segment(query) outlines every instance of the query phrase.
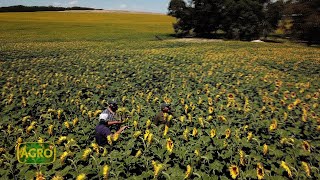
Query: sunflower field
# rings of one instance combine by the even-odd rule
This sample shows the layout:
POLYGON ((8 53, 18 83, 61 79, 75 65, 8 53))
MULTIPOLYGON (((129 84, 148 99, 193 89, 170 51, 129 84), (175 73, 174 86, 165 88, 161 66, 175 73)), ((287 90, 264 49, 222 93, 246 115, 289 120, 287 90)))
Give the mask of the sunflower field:
POLYGON ((83 13, 38 12, 34 13, 0 13, 0 91, 0 128, 1 132, 0 149, 0 179, 50 179, 54 180, 71 179, 232 179, 320 179, 320 112, 319 108, 320 84, 320 50, 316 47, 307 47, 295 44, 278 44, 229 41, 197 43, 156 40, 155 35, 168 39, 172 29, 172 18, 162 15, 99 13, 83 13), (116 100, 120 106, 117 113, 119 118, 127 125, 131 127, 118 136, 108 139, 108 145, 102 148, 96 144, 94 136, 99 114, 106 108, 105 103, 111 99, 116 100), (44 165, 31 165, 19 163, 17 159, 16 146, 23 142, 49 142, 56 145, 57 157, 55 163, 44 165), (166 120, 171 122, 171 126, 155 126, 152 120, 163 102, 170 103, 174 115, 165 115, 166 120))

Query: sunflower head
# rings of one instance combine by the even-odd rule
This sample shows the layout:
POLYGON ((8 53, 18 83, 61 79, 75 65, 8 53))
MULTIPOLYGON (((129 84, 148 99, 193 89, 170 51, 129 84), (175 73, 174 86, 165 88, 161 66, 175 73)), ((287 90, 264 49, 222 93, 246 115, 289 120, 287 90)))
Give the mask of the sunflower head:
POLYGON ((106 164, 103 168, 103 177, 106 179, 108 176, 110 167, 107 165, 106 164))
POLYGON ((231 133, 231 130, 228 128, 225 132, 225 137, 226 139, 230 137, 231 133))
POLYGON ((215 129, 211 129, 210 133, 210 137, 213 138, 214 138, 216 134, 216 130, 215 129))
POLYGON ((269 145, 265 144, 263 146, 263 154, 266 155, 268 151, 268 146, 269 145))
POLYGON ((169 138, 167 140, 167 145, 166 143, 167 150, 170 152, 168 153, 172 153, 174 145, 172 140, 169 138))
POLYGON ((264 168, 262 164, 263 163, 258 163, 257 166, 257 176, 259 180, 263 179, 264 175, 264 168))
POLYGON ((197 129, 195 127, 192 132, 192 136, 195 137, 198 133, 197 129))
POLYGON ((310 152, 311 150, 310 145, 307 141, 303 141, 302 144, 303 149, 306 151, 310 152))
POLYGON ((292 173, 289 167, 286 163, 287 162, 282 161, 281 163, 281 167, 283 167, 286 171, 287 172, 289 177, 292 177, 292 173))
POLYGON ((232 178, 232 179, 236 179, 239 174, 239 168, 235 165, 231 165, 229 168, 230 174, 232 178))
POLYGON ((302 166, 304 170, 306 173, 307 177, 311 177, 310 172, 311 174, 310 167, 308 164, 309 163, 304 162, 302 162, 302 166))
POLYGON ((192 172, 192 168, 189 164, 187 167, 187 168, 184 179, 185 179, 189 178, 192 172))

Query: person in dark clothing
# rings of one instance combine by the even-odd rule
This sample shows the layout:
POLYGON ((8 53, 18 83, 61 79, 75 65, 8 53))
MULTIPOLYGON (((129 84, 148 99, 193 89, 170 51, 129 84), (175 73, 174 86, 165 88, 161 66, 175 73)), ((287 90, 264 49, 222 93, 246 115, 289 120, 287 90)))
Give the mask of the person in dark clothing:
POLYGON ((111 102, 106 110, 101 113, 99 117, 99 124, 96 126, 95 131, 96 132, 95 137, 96 141, 99 146, 103 146, 107 144, 107 136, 112 135, 110 136, 118 135, 127 128, 128 128, 128 126, 124 126, 119 129, 116 133, 112 134, 112 133, 109 127, 112 125, 117 124, 122 124, 122 122, 120 121, 115 121, 114 118, 115 113, 118 107, 116 103, 117 102, 111 102))
POLYGON ((116 112, 118 108, 118 106, 116 102, 114 101, 112 101, 107 104, 109 104, 107 108, 100 114, 99 119, 99 120, 104 119, 106 122, 108 127, 109 126, 110 126, 118 124, 122 124, 122 122, 118 120, 116 120, 116 112))
POLYGON ((164 116, 164 113, 167 113, 168 115, 172 115, 172 110, 171 112, 170 104, 162 103, 160 107, 161 109, 161 111, 155 116, 154 121, 155 125, 158 125, 156 126, 163 124, 168 125, 166 126, 170 126, 170 122, 167 122, 167 121, 164 116))

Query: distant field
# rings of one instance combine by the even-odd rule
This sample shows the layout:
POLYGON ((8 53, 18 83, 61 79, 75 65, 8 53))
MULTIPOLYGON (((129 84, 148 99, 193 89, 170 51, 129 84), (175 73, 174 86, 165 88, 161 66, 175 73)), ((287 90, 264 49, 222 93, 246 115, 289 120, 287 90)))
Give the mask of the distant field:
POLYGON ((67 41, 94 41, 143 40, 152 38, 156 35, 168 34, 173 33, 172 26, 173 18, 167 16, 155 14, 153 15, 135 14, 113 13, 81 13, 59 12, 38 12, 34 13, 0 13, 0 20, 1 25, 0 30, 0 38, 1 42, 28 42, 67 41))
POLYGON ((37 176, 49 179, 104 179, 153 179, 188 179, 262 179, 320 179, 320 112, 319 107, 320 85, 320 49, 293 44, 256 43, 232 41, 209 41, 201 43, 189 41, 156 40, 155 35, 165 39, 171 38, 173 18, 164 15, 148 14, 41 12, 34 13, 0 13, 0 128, 1 132, 0 157, 0 179, 31 179, 37 176), (119 113, 127 125, 133 126, 105 147, 96 146, 94 138, 94 129, 98 122, 99 114, 109 99, 116 99, 120 105, 119 113), (20 142, 51 142, 57 145, 57 160, 51 165, 26 165, 17 162, 15 147, 20 142), (174 124, 170 127, 156 127, 153 123, 149 124, 162 102, 171 103, 175 112, 173 116, 165 117, 174 124))

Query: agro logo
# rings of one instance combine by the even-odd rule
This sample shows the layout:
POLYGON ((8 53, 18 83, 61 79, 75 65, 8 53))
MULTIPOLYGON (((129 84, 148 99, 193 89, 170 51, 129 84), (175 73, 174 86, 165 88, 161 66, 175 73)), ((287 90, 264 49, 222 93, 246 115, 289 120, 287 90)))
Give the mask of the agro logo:
POLYGON ((47 164, 52 163, 55 161, 56 157, 56 149, 53 143, 42 143, 30 142, 28 143, 19 143, 17 149, 17 158, 20 163, 31 164, 47 164))

